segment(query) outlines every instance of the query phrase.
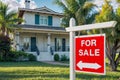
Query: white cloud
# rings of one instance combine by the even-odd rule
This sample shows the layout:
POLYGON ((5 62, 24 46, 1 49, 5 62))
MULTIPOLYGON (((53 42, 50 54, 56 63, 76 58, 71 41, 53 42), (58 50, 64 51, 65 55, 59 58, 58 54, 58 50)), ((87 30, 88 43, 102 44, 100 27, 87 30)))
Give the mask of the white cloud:
MULTIPOLYGON (((25 2, 24 4, 25 0, 20 0, 20 2, 19 2, 16 0, 0 0, 3 2, 7 4, 9 4, 9 6, 11 9, 12 10, 16 10, 17 11, 19 7, 22 8, 26 7, 25 6, 25 2)), ((32 9, 36 8, 37 6, 35 2, 36 1, 31 0, 30 7, 32 9)))
MULTIPOLYGON (((104 0, 95 0, 93 1, 95 5, 96 4, 99 8, 100 9, 96 8, 97 11, 98 9, 98 11, 102 9, 102 5, 105 3, 104 0)), ((111 5, 113 6, 114 11, 116 11, 116 9, 117 9, 119 5, 116 1, 117 0, 108 0, 111 1, 111 5)))
POLYGON ((16 0, 2 0, 2 2, 8 4, 12 11, 13 10, 17 10, 20 5, 18 1, 16 0))
MULTIPOLYGON (((99 7, 100 7, 104 4, 104 0, 94 0, 94 4, 95 4, 99 7)), ((107 1, 111 1, 112 4, 111 5, 116 9, 118 6, 117 2, 115 1, 117 0, 109 0, 107 1)))
MULTIPOLYGON (((33 9, 37 7, 36 3, 34 2, 36 1, 31 0, 30 4, 30 8, 33 9)), ((25 6, 25 0, 20 0, 19 5, 20 3, 20 7, 24 8, 25 6)))
POLYGON ((103 5, 104 1, 102 0, 94 0, 94 4, 95 4, 99 7, 101 7, 103 5))

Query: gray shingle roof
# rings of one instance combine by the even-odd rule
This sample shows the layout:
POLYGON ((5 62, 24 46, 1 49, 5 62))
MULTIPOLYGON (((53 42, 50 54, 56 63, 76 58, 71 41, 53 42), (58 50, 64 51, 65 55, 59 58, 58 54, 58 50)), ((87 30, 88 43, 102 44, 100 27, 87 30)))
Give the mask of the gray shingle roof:
POLYGON ((52 30, 56 30, 65 31, 65 28, 61 27, 48 26, 44 26, 34 25, 21 24, 17 26, 23 29, 25 28, 30 29, 34 29, 32 28, 37 29, 41 30, 39 29, 43 30, 42 29, 46 30, 44 29, 49 30, 47 29, 52 30))

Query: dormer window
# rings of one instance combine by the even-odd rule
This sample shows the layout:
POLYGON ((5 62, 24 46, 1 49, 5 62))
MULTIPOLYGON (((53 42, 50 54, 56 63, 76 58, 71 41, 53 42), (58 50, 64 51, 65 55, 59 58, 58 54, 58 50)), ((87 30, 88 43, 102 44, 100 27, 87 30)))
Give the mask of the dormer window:
POLYGON ((38 25, 48 26, 52 26, 53 22, 52 16, 43 15, 37 14, 35 14, 35 24, 38 25))
POLYGON ((40 25, 48 25, 48 16, 40 16, 40 25))

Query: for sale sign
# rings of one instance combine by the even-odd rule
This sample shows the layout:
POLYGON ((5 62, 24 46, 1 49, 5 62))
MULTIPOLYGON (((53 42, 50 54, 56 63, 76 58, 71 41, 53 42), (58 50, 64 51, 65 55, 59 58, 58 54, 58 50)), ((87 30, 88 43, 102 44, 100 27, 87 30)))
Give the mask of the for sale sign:
POLYGON ((105 34, 100 34, 98 35, 91 35, 83 36, 75 37, 75 56, 76 62, 75 67, 76 65, 75 69, 76 68, 75 70, 77 71, 84 72, 95 73, 104 75, 105 73, 105 34))

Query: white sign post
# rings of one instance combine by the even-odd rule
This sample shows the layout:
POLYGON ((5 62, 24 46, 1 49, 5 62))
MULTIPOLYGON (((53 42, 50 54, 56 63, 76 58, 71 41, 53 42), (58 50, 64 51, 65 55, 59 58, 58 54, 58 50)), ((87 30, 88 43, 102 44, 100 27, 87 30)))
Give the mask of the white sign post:
POLYGON ((75 55, 74 51, 75 53, 74 49, 75 51, 74 47, 75 45, 74 44, 75 32, 77 31, 88 30, 95 29, 99 29, 106 28, 115 27, 115 26, 117 22, 115 21, 106 22, 100 23, 86 25, 76 26, 75 27, 76 23, 75 25, 75 20, 76 19, 72 18, 70 20, 70 27, 65 29, 67 30, 65 31, 70 32, 70 80, 76 80, 75 77, 75 55))
MULTIPOLYGON (((75 58, 74 54, 75 56, 74 51, 74 42, 75 32, 71 31, 70 34, 70 74, 71 72, 70 76, 70 80, 74 80, 73 79, 75 80, 75 69, 74 71, 75 67, 75 58)), ((70 25, 69 23, 70 27, 71 28, 76 25, 75 20, 76 19, 72 18, 70 20, 70 25)))

